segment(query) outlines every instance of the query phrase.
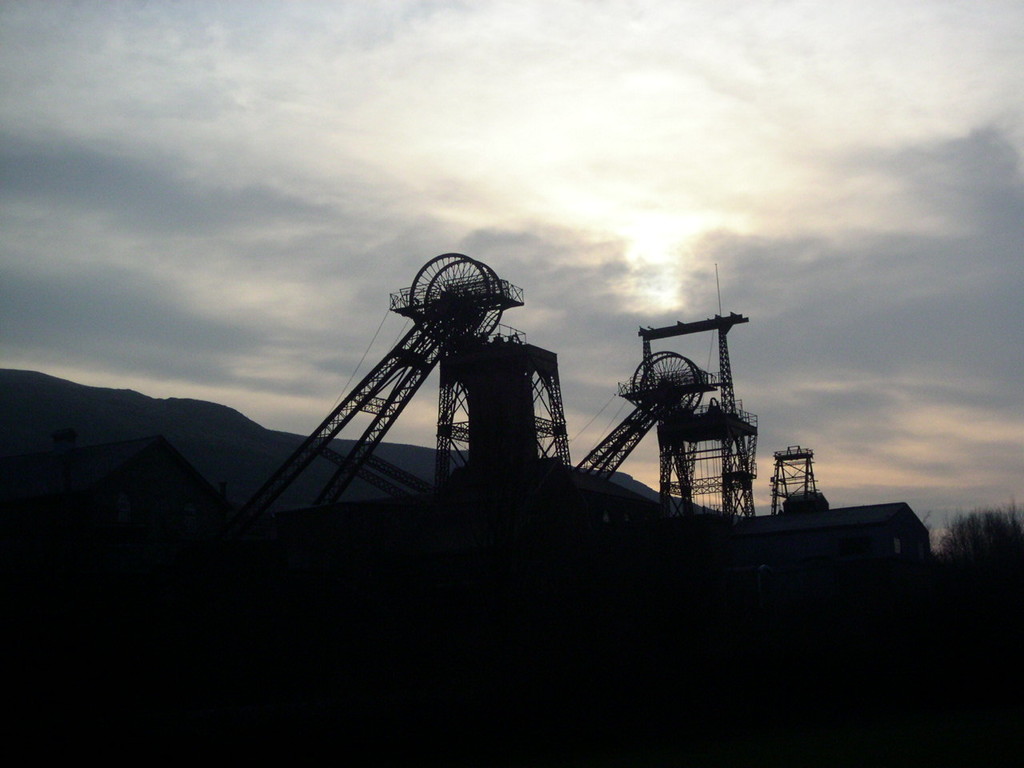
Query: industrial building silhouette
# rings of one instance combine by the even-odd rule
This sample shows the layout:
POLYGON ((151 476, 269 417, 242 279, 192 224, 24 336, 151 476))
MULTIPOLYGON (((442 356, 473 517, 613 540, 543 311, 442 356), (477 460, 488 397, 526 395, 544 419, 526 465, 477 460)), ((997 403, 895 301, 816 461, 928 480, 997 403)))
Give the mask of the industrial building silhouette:
MULTIPOLYGON (((735 392, 728 342, 729 331, 749 319, 737 313, 659 328, 640 328, 642 360, 617 393, 634 407, 575 467, 571 462, 555 353, 524 341, 520 333, 501 324, 505 311, 525 305, 523 291, 477 260, 461 254, 444 254, 425 263, 408 287, 391 295, 390 310, 411 319, 413 326, 233 518, 222 533, 227 538, 244 538, 258 519, 271 512, 276 497, 313 461, 328 461, 337 466, 329 483, 306 509, 272 511, 290 567, 351 569, 343 560, 378 547, 393 564, 398 552, 421 562, 429 552, 437 558, 479 563, 489 554, 502 558, 528 544, 536 559, 538 546, 569 559, 613 536, 635 539, 623 526, 670 530, 689 538, 688 550, 708 548, 704 561, 749 568, 751 541, 760 541, 754 511, 752 487, 756 472, 757 417, 744 410, 735 392), (432 487, 374 456, 374 451, 433 368, 440 368, 435 482, 432 487), (653 430, 660 448, 659 502, 625 490, 610 479, 633 449, 653 430), (717 335, 719 371, 708 372, 674 351, 652 352, 651 341, 711 332, 717 335), (343 491, 356 476, 370 480, 384 495, 377 502, 344 502, 343 491), (355 428, 362 430, 345 456, 330 447, 331 440, 355 428), (742 542, 743 557, 733 563, 732 540, 742 542)), ((880 550, 849 552, 835 539, 833 560, 847 563, 862 556, 928 560, 927 532, 919 523, 901 554, 880 550)), ((836 510, 828 518, 808 516, 797 526, 775 525, 771 541, 783 535, 795 542, 820 519, 820 535, 860 524, 865 517, 836 510)), ((798 503, 792 469, 781 474, 778 468, 773 483, 773 512, 795 514, 817 490, 804 487, 798 503)), ((802 558, 794 557, 784 565, 795 568, 802 558)))
MULTIPOLYGON (((57 465, 81 467, 89 456, 119 456, 130 448, 174 458, 166 466, 187 476, 203 500, 188 507, 203 510, 201 525, 188 517, 185 543, 275 541, 288 568, 354 570, 353 551, 372 552, 396 566, 401 553, 412 562, 476 563, 508 557, 523 545, 554 559, 571 559, 607 550, 610 542, 646 539, 628 527, 674 532, 668 538, 689 537, 687 549, 714 548, 703 560, 742 570, 758 565, 791 569, 827 559, 839 563, 878 558, 925 563, 929 555, 927 532, 918 520, 912 534, 886 516, 868 521, 863 512, 831 510, 814 477, 811 451, 795 445, 777 453, 772 488, 772 523, 754 516, 752 487, 756 474, 757 416, 745 411, 736 395, 728 346, 728 332, 749 319, 736 313, 659 328, 641 327, 641 360, 617 393, 633 408, 575 465, 571 462, 556 353, 526 342, 522 334, 501 323, 505 312, 524 306, 524 292, 481 262, 461 254, 444 254, 426 262, 407 287, 390 296, 390 310, 411 320, 412 327, 240 509, 229 511, 225 502, 165 440, 84 448, 69 444, 73 431, 60 432, 53 453, 1 459, 6 531, 39 529, 56 507, 69 504, 70 485, 54 492, 61 479, 57 465), (437 368, 440 376, 433 483, 385 460, 376 450, 425 380, 437 368), (632 450, 653 432, 661 449, 658 499, 622 487, 612 479, 632 450), (652 352, 651 342, 704 333, 717 335, 718 371, 706 371, 675 351, 652 352), (315 461, 331 466, 326 484, 305 506, 275 507, 280 495, 315 461), (891 547, 851 548, 849 528, 892 526, 890 540, 903 542, 898 551, 891 547), (377 501, 353 501, 344 495, 356 476, 380 491, 377 501), (810 529, 816 531, 814 554, 799 555, 810 529), (356 435, 344 453, 334 438, 356 435), (46 506, 48 515, 30 513, 46 506)), ((94 508, 85 517, 103 520, 103 503, 77 492, 75 504, 94 508)), ((135 486, 167 487, 139 469, 135 486)), ((917 518, 904 504, 900 518, 917 518)), ((128 461, 120 471, 124 477, 135 465, 128 461)))
MULTIPOLYGON (((798 445, 776 454, 772 515, 753 514, 757 420, 736 396, 727 334, 749 319, 735 313, 658 328, 640 328, 641 359, 618 392, 633 409, 575 465, 570 455, 556 356, 501 323, 505 311, 524 306, 524 292, 478 261, 457 253, 430 259, 389 304, 413 326, 243 505, 228 512, 223 498, 165 440, 75 448, 79 455, 127 458, 74 497, 82 524, 68 538, 95 542, 101 529, 124 537, 129 527, 117 525, 118 487, 150 488, 160 500, 133 494, 132 514, 175 498, 181 507, 146 530, 168 533, 159 557, 125 568, 127 539, 118 540, 119 557, 93 561, 88 578, 66 572, 10 594, 13 616, 31 617, 39 604, 61 602, 73 582, 79 603, 39 626, 40 643, 26 666, 117 698, 124 723, 136 716, 129 701, 145 700, 163 719, 134 723, 158 735, 196 726, 210 732, 288 729, 365 739, 380 728, 405 735, 461 733, 496 744, 511 722, 524 734, 597 739, 617 731, 729 723, 750 696, 770 696, 784 708, 805 706, 820 669, 827 669, 833 697, 849 702, 875 694, 859 671, 876 662, 878 637, 917 637, 902 620, 927 588, 928 532, 906 503, 829 510, 798 445), (383 459, 376 450, 434 369, 440 379, 433 483, 383 459), (614 474, 635 447, 653 431, 660 451, 659 492, 645 495, 613 482, 614 474), (652 352, 651 341, 717 333, 719 370, 707 372, 676 351, 652 352), (282 494, 316 462, 330 466, 325 485, 304 505, 281 505, 282 494), (374 500, 346 498, 357 477, 381 492, 374 500), (139 661, 127 664, 122 637, 141 637, 139 661), (280 709, 297 698, 304 704, 297 718, 280 709), (818 651, 844 651, 840 666, 818 651), (839 617, 826 634, 820 626, 825 617, 839 617), (75 636, 71 650, 55 644, 75 636), (253 716, 254 700, 268 709, 253 716)), ((15 552, 30 531, 9 521, 43 520, 31 510, 68 501, 71 487, 36 495, 29 489, 1 496, 3 552, 15 552)), ((52 475, 65 444, 52 453, 0 459, 0 477, 52 475)), ((14 559, 7 558, 8 584, 18 584, 14 559)))

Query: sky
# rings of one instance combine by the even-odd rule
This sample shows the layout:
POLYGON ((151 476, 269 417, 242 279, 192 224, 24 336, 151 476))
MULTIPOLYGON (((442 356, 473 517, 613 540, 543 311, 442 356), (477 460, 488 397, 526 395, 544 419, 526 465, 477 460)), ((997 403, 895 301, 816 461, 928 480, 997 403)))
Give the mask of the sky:
MULTIPOLYGON (((759 422, 757 512, 768 513, 774 452, 795 444, 814 450, 816 480, 833 507, 906 500, 930 526, 960 512, 1021 500, 1024 481, 1024 6, 1016 0, 649 1, 519 0, 512 2, 0 2, 0 367, 40 371, 88 385, 134 389, 154 397, 192 397, 226 404, 268 427, 307 435, 395 342, 405 320, 388 312, 389 300, 430 258, 453 251, 478 259, 524 291, 525 303, 502 318, 531 343, 556 352, 574 462, 582 458, 627 412, 615 390, 641 362, 639 329, 737 312, 751 319, 728 334, 736 395, 759 422)), ((387 435, 389 441, 434 445, 436 373, 387 435)), ((654 342, 714 372, 713 339, 706 334, 654 342)), ((651 433, 621 469, 657 487, 657 443, 651 433)))

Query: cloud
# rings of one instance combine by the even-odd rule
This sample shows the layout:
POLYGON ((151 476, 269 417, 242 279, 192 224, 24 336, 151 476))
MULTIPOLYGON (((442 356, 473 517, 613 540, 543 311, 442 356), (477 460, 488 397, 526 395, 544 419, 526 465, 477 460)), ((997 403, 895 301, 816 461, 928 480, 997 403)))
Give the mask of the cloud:
MULTIPOLYGON (((7 4, 0 8, 0 120, 0 227, 5 357, 27 367, 58 365, 108 385, 130 374, 141 391, 219 399, 273 426, 300 431, 319 422, 359 363, 361 376, 399 335, 403 321, 387 312, 388 300, 434 255, 455 250, 482 260, 526 292, 526 306, 504 317, 533 343, 557 352, 571 435, 593 420, 572 450, 582 457, 616 409, 615 385, 629 377, 641 358, 637 327, 701 319, 723 308, 752 318, 729 335, 738 394, 761 419, 761 494, 767 486, 772 450, 808 440, 821 458, 822 485, 850 504, 908 493, 931 505, 969 505, 987 483, 997 497, 1020 470, 1020 447, 998 425, 1020 426, 1021 243, 1024 52, 1017 38, 1022 14, 1017 4, 781 3, 602 3, 550 0, 529 2, 7 4)), ((406 442, 432 443, 430 384, 396 428, 406 442)), ((715 366, 709 338, 664 342, 705 367, 715 366)), ((653 483, 658 467, 652 435, 626 467, 653 483)))
MULTIPOLYGON (((1024 465, 1024 432, 1019 383, 1024 375, 1019 333, 1024 317, 1017 287, 1024 284, 1024 264, 1019 257, 1024 190, 1018 154, 998 131, 989 127, 949 141, 878 154, 862 164, 889 175, 918 215, 939 221, 955 234, 930 235, 911 232, 839 231, 832 237, 753 238, 719 231, 700 243, 701 271, 708 280, 712 263, 722 270, 728 303, 752 317, 749 326, 739 326, 731 335, 738 392, 761 418, 762 474, 771 468, 770 451, 809 441, 838 481, 832 486, 839 500, 849 504, 864 498, 867 486, 894 488, 878 478, 904 478, 901 490, 932 506, 969 508, 979 493, 1014 493, 1004 478, 1018 476, 1024 465), (992 484, 962 481, 964 477, 989 478, 992 484)), ((827 491, 828 476, 818 475, 827 491)))
POLYGON ((202 235, 230 227, 265 227, 283 220, 313 222, 328 214, 325 208, 263 186, 228 188, 218 186, 215 179, 182 178, 174 172, 175 158, 141 160, 98 150, 72 142, 47 144, 4 135, 0 141, 0 194, 7 205, 34 204, 55 215, 90 211, 109 218, 111 227, 144 231, 152 236, 178 232, 202 235))
POLYGON ((257 346, 257 336, 250 327, 228 324, 200 314, 174 301, 174 286, 124 269, 101 267, 43 275, 6 266, 2 270, 3 298, 0 319, 9 355, 45 350, 51 361, 86 363, 121 371, 146 370, 149 375, 202 382, 221 381, 228 377, 229 362, 233 356, 252 352, 257 346))
POLYGON ((1019 258, 1020 222, 1024 216, 1024 177, 1020 172, 1018 154, 996 133, 989 129, 936 146, 907 149, 884 167, 904 189, 903 198, 922 216, 942 221, 956 233, 919 234, 911 232, 839 231, 832 237, 762 238, 718 233, 707 237, 699 246, 705 275, 710 262, 717 262, 728 277, 727 291, 740 303, 761 308, 774 322, 787 322, 796 334, 778 349, 782 365, 807 364, 840 348, 847 367, 884 374, 942 360, 946 375, 958 369, 1009 379, 1021 371, 1010 328, 1019 327, 1024 313, 1012 287, 1024 277, 1024 262, 1019 258))
POLYGON ((382 206, 369 208, 356 183, 351 196, 321 203, 314 193, 301 197, 266 185, 237 188, 222 185, 219 177, 183 172, 184 159, 158 153, 145 159, 103 150, 73 139, 26 139, 7 135, 0 144, 0 199, 3 203, 5 293, 9 298, 8 344, 27 354, 57 344, 63 359, 88 357, 95 363, 113 365, 130 358, 132 368, 165 377, 178 359, 186 362, 178 376, 204 382, 248 379, 250 385, 315 387, 315 374, 349 369, 387 306, 387 292, 404 286, 436 243, 447 239, 434 221, 382 206), (223 359, 200 365, 206 358, 199 348, 225 343, 223 359), (80 347, 70 341, 75 334, 91 337, 80 347), (127 359, 128 339, 138 339, 127 359), (238 338, 226 338, 226 328, 238 332, 238 338))

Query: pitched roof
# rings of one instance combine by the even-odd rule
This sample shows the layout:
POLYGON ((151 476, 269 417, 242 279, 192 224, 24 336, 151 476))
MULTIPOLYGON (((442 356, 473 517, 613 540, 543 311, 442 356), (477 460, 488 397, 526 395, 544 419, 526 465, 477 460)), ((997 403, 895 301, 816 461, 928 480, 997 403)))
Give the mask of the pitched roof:
POLYGON ((53 451, 5 457, 0 457, 0 502, 14 501, 51 495, 69 491, 76 492, 87 490, 103 480, 151 445, 158 443, 169 445, 163 437, 156 436, 133 440, 89 446, 71 448, 62 454, 53 451))
POLYGON ((786 533, 804 530, 818 530, 875 525, 885 523, 897 515, 906 512, 914 513, 905 502, 890 503, 841 508, 818 512, 788 514, 747 518, 738 520, 734 528, 734 535, 761 535, 777 533, 786 533))
POLYGON ((598 493, 638 502, 653 503, 653 500, 619 484, 608 478, 573 469, 571 473, 572 480, 578 489, 585 492, 598 493))

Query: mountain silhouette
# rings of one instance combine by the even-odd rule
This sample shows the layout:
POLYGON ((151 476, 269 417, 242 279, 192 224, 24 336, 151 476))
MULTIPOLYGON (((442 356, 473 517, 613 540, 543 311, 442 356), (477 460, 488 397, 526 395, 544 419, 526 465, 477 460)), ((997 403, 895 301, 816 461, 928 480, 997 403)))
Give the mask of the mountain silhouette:
MULTIPOLYGON (((181 398, 153 398, 132 390, 87 386, 34 371, 0 369, 0 456, 49 451, 52 447, 52 433, 70 427, 77 432, 80 446, 162 435, 214 486, 225 482, 228 500, 237 506, 247 500, 307 436, 267 429, 228 406, 200 400, 181 398)), ((310 505, 336 468, 329 461, 315 460, 280 497, 274 508, 283 509, 310 505)), ((435 465, 433 448, 394 443, 381 443, 376 455, 432 483, 435 465)), ((358 479, 347 490, 344 498, 353 500, 380 497, 381 491, 358 479)), ((656 492, 622 472, 613 479, 621 485, 650 498, 657 498, 656 492)), ((345 454, 353 441, 336 439, 332 447, 345 454)))

